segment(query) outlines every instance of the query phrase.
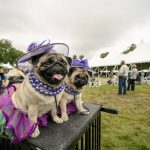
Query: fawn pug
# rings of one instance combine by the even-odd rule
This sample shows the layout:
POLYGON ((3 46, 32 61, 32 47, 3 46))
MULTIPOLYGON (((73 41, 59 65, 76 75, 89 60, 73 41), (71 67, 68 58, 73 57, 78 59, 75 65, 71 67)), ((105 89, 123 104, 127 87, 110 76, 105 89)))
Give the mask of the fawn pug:
MULTIPOLYGON (((50 111, 51 112, 51 116, 54 122, 58 123, 62 123, 63 121, 62 119, 57 116, 57 108, 56 104, 59 104, 59 102, 62 96, 64 88, 64 84, 63 82, 65 78, 70 66, 71 58, 68 57, 63 54, 59 53, 57 53, 57 49, 53 50, 55 47, 55 45, 48 45, 44 46, 41 46, 37 49, 40 49, 35 53, 36 50, 33 51, 33 55, 32 52, 28 57, 28 54, 18 61, 23 62, 29 59, 32 63, 33 67, 33 71, 28 74, 25 78, 19 89, 14 93, 12 97, 12 101, 16 108, 20 109, 23 112, 27 114, 29 118, 32 122, 37 123, 37 118, 50 111), (47 49, 50 49, 50 52, 47 52, 47 49), (40 54, 42 50, 44 53, 40 54)), ((40 133, 38 125, 32 134, 31 137, 37 137, 40 133)))
POLYGON ((82 103, 81 99, 82 95, 82 91, 85 85, 87 85, 91 76, 92 76, 92 72, 87 69, 86 68, 81 66, 76 66, 78 67, 71 67, 68 74, 67 75, 66 79, 65 77, 65 82, 66 84, 64 92, 60 101, 61 117, 65 122, 66 120, 67 122, 68 118, 66 107, 67 103, 70 103, 73 99, 75 102, 75 104, 77 109, 79 113, 87 115, 88 113, 89 115, 89 111, 84 109, 82 103))

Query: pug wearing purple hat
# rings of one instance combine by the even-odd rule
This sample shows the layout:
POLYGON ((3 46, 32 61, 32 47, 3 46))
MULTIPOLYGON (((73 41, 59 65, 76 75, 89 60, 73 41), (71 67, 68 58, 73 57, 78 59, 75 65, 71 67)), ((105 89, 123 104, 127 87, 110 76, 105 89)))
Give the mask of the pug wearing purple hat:
POLYGON ((42 116, 50 111, 51 112, 51 116, 54 122, 58 123, 62 123, 63 121, 62 119, 57 116, 57 107, 62 96, 65 85, 64 82, 65 77, 69 70, 71 62, 71 58, 68 57, 69 49, 67 45, 62 43, 52 43, 44 41, 41 44, 33 43, 29 46, 28 50, 29 52, 21 57, 17 60, 17 64, 18 68, 21 63, 28 62, 32 65, 32 70, 25 78, 19 89, 12 95, 12 101, 15 107, 22 111, 23 113, 27 114, 30 121, 37 125, 33 132, 31 132, 31 137, 37 137, 40 133, 38 125, 38 118, 42 116))
POLYGON ((76 106, 76 110, 80 113, 84 115, 88 115, 89 113, 89 111, 84 109, 82 103, 81 99, 82 95, 82 93, 84 86, 88 84, 89 80, 93 73, 93 72, 89 67, 87 59, 81 60, 73 59, 72 62, 70 70, 69 68, 69 73, 68 73, 66 78, 65 79, 65 89, 61 99, 60 101, 61 119, 62 117, 63 121, 67 121, 69 119, 68 116, 68 109, 67 104, 72 103, 76 106))

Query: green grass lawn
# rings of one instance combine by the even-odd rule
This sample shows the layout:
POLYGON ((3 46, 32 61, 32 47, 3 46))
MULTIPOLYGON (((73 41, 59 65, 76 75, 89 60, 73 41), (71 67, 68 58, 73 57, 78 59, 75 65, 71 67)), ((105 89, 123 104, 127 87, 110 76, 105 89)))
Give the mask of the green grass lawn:
POLYGON ((150 85, 138 85, 137 84, 136 89, 133 93, 133 91, 128 92, 126 96, 122 95, 123 96, 117 95, 118 91, 117 86, 107 85, 99 87, 86 87, 83 93, 82 101, 89 102, 103 105, 104 106, 117 109, 120 113, 117 115, 108 114, 103 112, 102 115, 102 134, 101 132, 102 138, 102 144, 101 146, 102 150, 150 150, 150 85))

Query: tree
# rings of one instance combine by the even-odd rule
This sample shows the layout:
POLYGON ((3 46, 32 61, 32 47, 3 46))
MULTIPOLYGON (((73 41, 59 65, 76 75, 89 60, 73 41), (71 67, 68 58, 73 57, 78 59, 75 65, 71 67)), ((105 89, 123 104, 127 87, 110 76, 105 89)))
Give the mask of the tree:
POLYGON ((77 55, 73 55, 73 59, 77 59, 77 55))
POLYGON ((80 55, 79 58, 81 60, 83 60, 84 56, 85 55, 80 55))
POLYGON ((23 53, 22 51, 18 50, 12 46, 12 42, 9 40, 5 39, 1 39, 0 42, 0 63, 8 63, 8 62, 12 65, 16 64, 15 63, 17 58, 21 56, 23 53))

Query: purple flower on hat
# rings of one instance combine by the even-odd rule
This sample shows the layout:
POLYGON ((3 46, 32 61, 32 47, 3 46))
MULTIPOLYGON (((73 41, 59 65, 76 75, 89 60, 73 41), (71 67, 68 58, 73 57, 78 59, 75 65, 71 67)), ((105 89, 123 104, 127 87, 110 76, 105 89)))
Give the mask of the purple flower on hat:
MULTIPOLYGON (((50 45, 50 40, 44 40, 43 42, 39 44, 36 42, 32 42, 28 47, 28 52, 30 52, 34 50, 42 47, 46 47, 46 46, 50 45)), ((51 44, 51 47, 49 48, 53 48, 55 46, 51 44)))
POLYGON ((35 42, 31 43, 28 47, 28 50, 29 52, 32 51, 32 50, 37 48, 38 46, 39 45, 35 42))
POLYGON ((86 69, 90 69, 89 65, 88 64, 88 60, 86 59, 81 60, 77 59, 73 59, 72 62, 71 67, 82 67, 86 69))

